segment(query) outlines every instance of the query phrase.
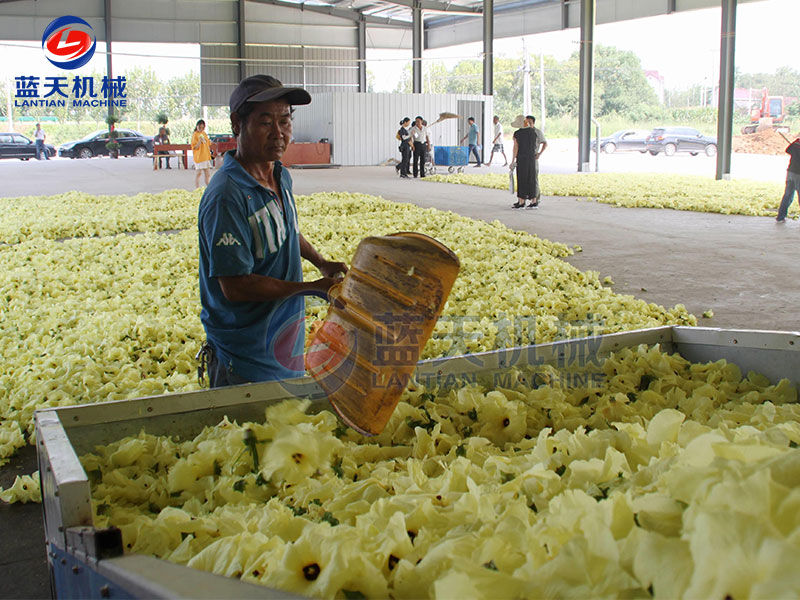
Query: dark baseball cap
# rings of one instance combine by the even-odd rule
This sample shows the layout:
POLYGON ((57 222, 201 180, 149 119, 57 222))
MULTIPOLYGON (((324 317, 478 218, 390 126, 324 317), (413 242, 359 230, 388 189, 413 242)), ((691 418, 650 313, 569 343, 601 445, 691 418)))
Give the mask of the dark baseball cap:
POLYGON ((236 112, 245 102, 260 102, 284 99, 291 105, 305 105, 311 103, 311 96, 306 90, 296 87, 284 87, 282 83, 272 76, 260 74, 248 77, 241 81, 231 95, 229 103, 231 113, 236 112))

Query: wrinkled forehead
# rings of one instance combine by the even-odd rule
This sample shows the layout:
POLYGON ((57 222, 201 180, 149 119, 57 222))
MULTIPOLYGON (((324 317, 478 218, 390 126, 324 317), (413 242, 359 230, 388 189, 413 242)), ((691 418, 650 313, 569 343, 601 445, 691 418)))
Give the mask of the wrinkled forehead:
POLYGON ((256 103, 252 111, 251 116, 277 117, 291 115, 291 106, 286 100, 275 100, 256 103))

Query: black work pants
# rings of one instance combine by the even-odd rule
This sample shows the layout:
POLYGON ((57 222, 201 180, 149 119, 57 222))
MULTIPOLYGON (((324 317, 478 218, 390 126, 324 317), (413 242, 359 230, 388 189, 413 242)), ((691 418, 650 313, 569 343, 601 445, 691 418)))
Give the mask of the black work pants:
POLYGON ((411 146, 407 143, 403 142, 400 146, 401 157, 400 170, 400 175, 410 175, 410 166, 412 151, 411 146))
POLYGON ((425 143, 419 142, 414 142, 413 163, 413 175, 416 179, 417 175, 424 178, 425 176, 424 166, 425 162, 425 156, 427 147, 425 143))

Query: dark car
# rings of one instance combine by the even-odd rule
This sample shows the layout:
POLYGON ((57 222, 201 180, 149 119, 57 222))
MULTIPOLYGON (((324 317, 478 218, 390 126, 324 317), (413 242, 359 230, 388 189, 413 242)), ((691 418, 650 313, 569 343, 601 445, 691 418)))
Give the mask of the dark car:
POLYGON ((709 156, 715 156, 717 151, 717 141, 716 137, 705 136, 694 128, 682 127, 661 127, 653 130, 647 138, 646 146, 651 155, 656 155, 662 152, 667 156, 671 156, 678 152, 689 152, 693 157, 702 152, 709 156))
MULTIPOLYGON (((27 160, 36 156, 34 141, 18 133, 0 133, 0 158, 17 158, 23 160, 27 160)), ((54 157, 56 153, 55 147, 49 144, 45 144, 46 151, 50 157, 54 157)))
MULTIPOLYGON (((58 156, 73 158, 90 158, 94 156, 109 156, 109 150, 105 147, 109 141, 108 130, 100 130, 80 140, 64 143, 58 149, 58 156)), ((143 157, 153 152, 153 137, 144 135, 132 130, 116 129, 117 136, 116 140, 120 145, 119 156, 130 156, 143 157)))
MULTIPOLYGON (((643 153, 647 152, 646 141, 649 131, 644 130, 624 129, 613 133, 609 136, 600 139, 600 147, 602 152, 609 153, 631 151, 637 151, 643 153)), ((596 141, 592 141, 591 146, 591 151, 596 151, 596 141)))
POLYGON ((210 141, 215 143, 218 142, 234 142, 235 138, 232 133, 210 133, 209 136, 210 141))

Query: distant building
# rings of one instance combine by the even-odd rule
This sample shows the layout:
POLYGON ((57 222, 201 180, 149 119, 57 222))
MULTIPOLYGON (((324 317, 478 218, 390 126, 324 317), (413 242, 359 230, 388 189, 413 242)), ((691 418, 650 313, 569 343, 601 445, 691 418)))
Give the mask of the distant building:
POLYGON ((665 92, 664 77, 656 70, 645 70, 645 75, 648 82, 655 91, 660 103, 664 105, 665 99, 665 92))

